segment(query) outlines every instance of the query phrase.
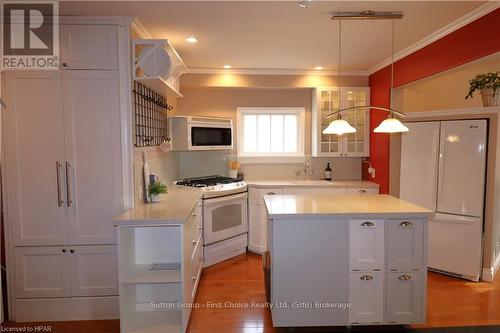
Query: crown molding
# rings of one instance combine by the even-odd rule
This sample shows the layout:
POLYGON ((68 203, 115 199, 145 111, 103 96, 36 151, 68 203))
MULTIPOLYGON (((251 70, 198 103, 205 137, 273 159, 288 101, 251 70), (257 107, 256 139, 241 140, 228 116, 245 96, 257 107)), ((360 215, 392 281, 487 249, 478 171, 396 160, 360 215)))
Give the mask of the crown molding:
POLYGON ((461 116, 484 116, 490 114, 495 114, 500 113, 500 107, 475 107, 473 108, 450 109, 442 110, 422 111, 406 112, 404 119, 406 121, 427 119, 431 117, 461 116))
MULTIPOLYGON (((297 69, 261 69, 239 68, 228 69, 218 68, 189 67, 187 74, 230 74, 253 75, 303 75, 326 76, 339 76, 339 71, 319 70, 297 69)), ((342 71, 341 76, 367 76, 369 75, 367 71, 342 71)))
POLYGON ((71 24, 80 25, 115 25, 130 26, 133 20, 132 17, 126 16, 71 16, 63 15, 59 17, 59 23, 64 24, 73 25, 71 24))
POLYGON ((131 24, 131 29, 142 39, 152 39, 152 37, 150 33, 149 32, 137 18, 134 18, 131 24))
MULTIPOLYGON (((394 61, 397 61, 419 50, 468 24, 489 13, 499 8, 500 8, 500 1, 489 1, 440 29, 425 37, 419 41, 394 54, 394 61)), ((383 61, 369 68, 367 72, 370 75, 382 69, 391 64, 391 56, 383 61)))

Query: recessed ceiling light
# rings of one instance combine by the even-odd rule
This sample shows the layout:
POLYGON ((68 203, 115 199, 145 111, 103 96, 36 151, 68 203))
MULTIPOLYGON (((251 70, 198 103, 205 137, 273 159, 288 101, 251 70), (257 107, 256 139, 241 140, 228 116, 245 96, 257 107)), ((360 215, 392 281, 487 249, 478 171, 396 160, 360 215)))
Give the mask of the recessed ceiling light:
POLYGON ((323 70, 323 67, 321 66, 317 66, 313 69, 318 70, 323 70))
POLYGON ((303 0, 298 2, 298 6, 302 8, 310 8, 312 5, 312 0, 303 0))
POLYGON ((228 69, 232 68, 232 66, 228 64, 226 64, 222 66, 224 67, 222 68, 228 69))
POLYGON ((195 37, 189 37, 185 39, 188 43, 194 43, 198 42, 198 39, 195 37))

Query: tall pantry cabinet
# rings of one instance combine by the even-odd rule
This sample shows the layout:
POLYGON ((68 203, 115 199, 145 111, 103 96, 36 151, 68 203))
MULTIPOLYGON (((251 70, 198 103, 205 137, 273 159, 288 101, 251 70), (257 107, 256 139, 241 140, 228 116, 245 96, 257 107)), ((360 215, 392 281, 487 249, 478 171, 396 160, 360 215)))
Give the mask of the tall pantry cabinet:
POLYGON ((116 248, 116 236, 112 219, 127 207, 125 176, 126 170, 123 166, 124 149, 123 138, 129 135, 128 129, 122 127, 123 117, 129 112, 127 103, 123 103, 123 83, 120 79, 120 70, 128 71, 119 55, 120 38, 128 38, 128 29, 118 24, 64 24, 60 26, 61 46, 61 70, 9 71, 5 73, 2 95, 6 106, 2 113, 4 192, 6 196, 7 246, 9 281, 10 318, 17 321, 101 319, 118 317, 118 286, 116 248))

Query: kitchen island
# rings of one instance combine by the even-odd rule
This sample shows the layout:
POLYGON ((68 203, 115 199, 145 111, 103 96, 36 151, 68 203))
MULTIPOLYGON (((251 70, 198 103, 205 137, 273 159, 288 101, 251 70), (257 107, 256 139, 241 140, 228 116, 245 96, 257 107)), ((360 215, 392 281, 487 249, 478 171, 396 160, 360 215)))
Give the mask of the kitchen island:
POLYGON ((336 196, 314 195, 273 195, 264 197, 268 220, 267 232, 270 263, 271 308, 273 325, 277 327, 409 324, 425 322, 426 294, 426 263, 427 219, 433 216, 433 212, 388 195, 340 195, 336 196))

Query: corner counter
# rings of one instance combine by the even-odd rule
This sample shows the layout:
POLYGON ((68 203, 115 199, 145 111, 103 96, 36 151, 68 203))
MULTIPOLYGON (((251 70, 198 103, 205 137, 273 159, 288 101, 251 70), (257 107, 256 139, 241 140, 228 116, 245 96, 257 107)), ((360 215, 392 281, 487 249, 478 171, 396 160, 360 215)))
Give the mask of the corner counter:
POLYGON ((267 237, 271 274, 271 309, 273 325, 277 327, 371 325, 401 325, 422 323, 426 320, 427 220, 434 212, 388 195, 265 195, 264 200, 267 212, 267 237))

